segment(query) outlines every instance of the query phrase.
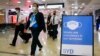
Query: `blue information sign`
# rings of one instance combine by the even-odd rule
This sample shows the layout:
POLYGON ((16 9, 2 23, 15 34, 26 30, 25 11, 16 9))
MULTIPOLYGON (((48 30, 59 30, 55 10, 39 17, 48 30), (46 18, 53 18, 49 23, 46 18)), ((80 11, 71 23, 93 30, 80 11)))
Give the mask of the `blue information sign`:
POLYGON ((93 20, 92 22, 93 19, 92 18, 94 17, 90 16, 70 16, 72 15, 69 16, 63 15, 62 27, 62 31, 61 44, 61 54, 62 56, 65 55, 81 55, 88 56, 92 56, 92 52, 93 42, 93 20), (87 50, 84 50, 85 49, 87 50))

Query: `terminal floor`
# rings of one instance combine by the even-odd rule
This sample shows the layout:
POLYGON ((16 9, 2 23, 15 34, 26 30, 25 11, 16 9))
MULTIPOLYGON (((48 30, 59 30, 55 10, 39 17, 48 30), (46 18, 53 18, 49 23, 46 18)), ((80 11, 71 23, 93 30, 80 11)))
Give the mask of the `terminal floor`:
MULTIPOLYGON (((12 40, 14 35, 12 34, 14 34, 14 30, 10 29, 10 30, 5 31, 7 32, 0 32, 0 56, 29 56, 30 52, 30 50, 32 39, 30 39, 29 43, 25 44, 22 39, 18 36, 18 39, 16 43, 16 47, 13 47, 8 44, 10 44, 12 40)), ((59 27, 58 32, 59 30, 58 37, 56 40, 54 40, 50 37, 46 34, 48 33, 41 32, 39 36, 39 38, 43 46, 43 48, 41 52, 38 51, 38 46, 36 52, 36 56, 60 56, 60 46, 61 34, 61 30, 59 27)), ((94 56, 100 56, 100 35, 99 37, 100 33, 94 30, 94 56)))

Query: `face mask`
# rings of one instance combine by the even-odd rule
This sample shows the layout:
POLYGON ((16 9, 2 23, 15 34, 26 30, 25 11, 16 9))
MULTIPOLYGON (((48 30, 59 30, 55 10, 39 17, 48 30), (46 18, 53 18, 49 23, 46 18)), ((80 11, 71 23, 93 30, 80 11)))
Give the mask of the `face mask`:
POLYGON ((18 13, 18 11, 15 12, 18 13))
POLYGON ((36 7, 32 7, 33 12, 37 11, 36 10, 36 7))
POLYGON ((20 11, 16 10, 16 13, 20 13, 20 11))

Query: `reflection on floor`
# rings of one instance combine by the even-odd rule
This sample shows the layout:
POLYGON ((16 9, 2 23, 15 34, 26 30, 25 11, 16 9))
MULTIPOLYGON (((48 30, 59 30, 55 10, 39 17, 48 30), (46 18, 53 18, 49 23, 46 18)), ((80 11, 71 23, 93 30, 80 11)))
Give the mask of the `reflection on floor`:
MULTIPOLYGON (((12 47, 9 45, 11 42, 13 38, 14 30, 9 30, 5 32, 3 32, 1 33, 0 31, 0 56, 29 56, 30 52, 31 40, 32 42, 31 38, 28 44, 24 44, 21 38, 19 36, 18 38, 16 47, 12 47)), ((43 46, 43 50, 40 52, 39 53, 38 48, 37 46, 36 56, 60 56, 60 43, 61 31, 60 33, 61 29, 59 27, 58 31, 59 29, 58 39, 54 41, 53 39, 52 41, 52 38, 46 35, 48 34, 41 32, 40 37, 41 38, 39 38, 44 47, 43 46)), ((94 31, 94 56, 100 56, 100 53, 99 55, 100 51, 100 32, 94 31)))
POLYGON ((100 32, 98 32, 94 31, 94 56, 100 56, 100 32))
MULTIPOLYGON (((20 37, 18 37, 16 47, 13 47, 9 45, 11 42, 13 38, 14 30, 8 30, 10 31, 3 32, 1 33, 0 31, 0 56, 29 56, 30 52, 31 43, 32 39, 31 38, 28 44, 27 43, 26 45, 20 37)), ((60 56, 60 39, 61 33, 60 35, 61 31, 60 33, 61 29, 59 27, 59 31, 58 38, 55 40, 54 40, 50 37, 46 35, 48 34, 43 32, 43 30, 39 36, 41 36, 39 38, 42 44, 43 44, 43 48, 41 52, 38 51, 38 47, 37 46, 36 56, 60 56)))

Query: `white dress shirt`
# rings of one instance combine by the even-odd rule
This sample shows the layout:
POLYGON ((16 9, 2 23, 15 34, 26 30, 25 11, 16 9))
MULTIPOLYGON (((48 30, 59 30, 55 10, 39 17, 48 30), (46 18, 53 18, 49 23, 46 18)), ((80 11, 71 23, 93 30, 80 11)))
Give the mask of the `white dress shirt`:
POLYGON ((60 20, 60 18, 57 14, 55 17, 55 19, 54 16, 54 14, 51 18, 50 22, 54 25, 59 24, 60 20), (53 17, 54 18, 54 23, 53 21, 53 17))
POLYGON ((18 17, 17 15, 18 19, 18 23, 24 24, 26 21, 26 17, 23 13, 19 13, 18 17))

